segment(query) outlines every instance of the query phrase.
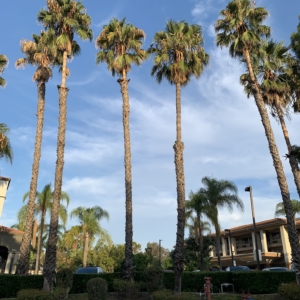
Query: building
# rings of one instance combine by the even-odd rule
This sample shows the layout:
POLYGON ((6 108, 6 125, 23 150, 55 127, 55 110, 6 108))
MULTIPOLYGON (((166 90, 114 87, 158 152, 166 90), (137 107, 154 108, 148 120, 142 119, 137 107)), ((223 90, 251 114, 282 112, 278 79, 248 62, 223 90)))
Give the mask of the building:
POLYGON ((6 193, 9 187, 9 186, 11 179, 9 178, 0 176, 0 216, 1 218, 4 202, 6 198, 6 193))
POLYGON ((23 232, 12 228, 5 227, 0 225, 0 274, 15 274, 16 270, 16 266, 18 259, 19 255, 19 251, 22 239, 23 232))
MULTIPOLYGON (((282 218, 277 218, 260 222, 256 222, 256 226, 258 249, 261 253, 261 260, 260 258, 261 269, 266 267, 279 266, 291 268, 291 250, 288 236, 286 219, 282 218)), ((256 249, 255 244, 255 238, 253 224, 248 224, 246 225, 238 226, 225 231, 221 231, 221 248, 220 250, 222 269, 232 265, 232 253, 235 265, 240 265, 247 266, 254 269, 257 267, 257 262, 254 258, 254 253, 256 249)), ((211 252, 212 260, 213 263, 218 263, 215 247, 211 252)), ((295 220, 298 233, 299 238, 300 236, 300 218, 295 220)))

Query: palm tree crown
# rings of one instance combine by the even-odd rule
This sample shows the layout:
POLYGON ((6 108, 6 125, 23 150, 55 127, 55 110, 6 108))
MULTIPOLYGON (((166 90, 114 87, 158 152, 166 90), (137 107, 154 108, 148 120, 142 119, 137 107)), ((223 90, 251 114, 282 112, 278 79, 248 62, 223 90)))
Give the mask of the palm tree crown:
MULTIPOLYGON (((291 200, 292 206, 294 219, 295 221, 296 215, 300 213, 300 201, 298 200, 293 199, 291 200)), ((282 202, 281 202, 277 204, 275 210, 275 217, 277 217, 283 215, 285 216, 286 214, 284 206, 282 202)))
POLYGON ((11 163, 12 163, 13 157, 13 151, 10 143, 10 139, 8 137, 9 129, 6 124, 2 123, 0 123, 0 159, 3 158, 4 158, 10 162, 11 163))
POLYGON ((191 25, 184 21, 176 22, 171 20, 167 22, 165 31, 161 31, 156 33, 149 52, 155 54, 154 63, 151 73, 152 76, 156 75, 156 79, 159 84, 165 77, 171 84, 178 83, 185 86, 190 80, 191 76, 195 76, 197 78, 202 74, 204 67, 208 65, 209 55, 204 51, 203 44, 202 31, 201 26, 195 24, 191 25))
POLYGON ((224 47, 222 46, 229 47, 229 50, 232 57, 242 55, 245 48, 249 51, 260 44, 262 37, 270 35, 270 27, 260 24, 265 20, 268 15, 268 13, 266 9, 262 7, 256 7, 254 3, 250 0, 234 0, 229 2, 225 9, 220 12, 221 19, 218 19, 214 26, 217 33, 218 31, 216 42, 217 46, 224 47))
POLYGON ((61 87, 65 88, 66 84, 66 78, 69 74, 69 70, 67 68, 67 58, 71 58, 72 56, 80 53, 80 47, 74 39, 74 35, 76 34, 83 40, 92 40, 93 36, 92 30, 89 27, 91 23, 91 19, 82 3, 74 0, 47 0, 47 9, 41 10, 38 14, 38 21, 43 24, 44 28, 50 31, 52 30, 54 35, 56 36, 55 45, 58 51, 56 56, 57 58, 55 64, 59 66, 62 73, 62 82, 61 87))
MULTIPOLYGON (((2 74, 7 66, 8 66, 8 59, 6 55, 2 54, 0 54, 0 74, 2 74)), ((6 83, 5 79, 4 78, 0 76, 0 85, 1 87, 5 87, 6 83)))
POLYGON ((140 65, 147 57, 147 52, 141 48, 145 35, 144 31, 127 22, 126 24, 126 19, 120 20, 114 18, 108 23, 110 24, 104 26, 102 31, 96 40, 96 47, 101 50, 97 53, 96 63, 105 62, 114 76, 116 74, 122 77, 131 70, 131 64, 140 65))
POLYGON ((33 78, 37 83, 42 82, 48 82, 49 78, 52 77, 52 70, 51 68, 54 63, 57 53, 55 45, 55 37, 52 30, 48 30, 48 32, 42 31, 40 35, 33 34, 33 41, 23 39, 21 42, 21 51, 24 53, 25 57, 18 59, 15 64, 16 68, 23 67, 29 64, 38 67, 34 74, 33 78))

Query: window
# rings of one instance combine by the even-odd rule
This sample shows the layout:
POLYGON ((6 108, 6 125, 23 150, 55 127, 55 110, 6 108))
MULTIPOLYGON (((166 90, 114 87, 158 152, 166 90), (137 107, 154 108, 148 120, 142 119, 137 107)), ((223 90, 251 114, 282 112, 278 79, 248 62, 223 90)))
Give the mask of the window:
POLYGON ((272 233, 271 236, 272 240, 280 239, 280 235, 279 232, 275 232, 277 233, 272 233))

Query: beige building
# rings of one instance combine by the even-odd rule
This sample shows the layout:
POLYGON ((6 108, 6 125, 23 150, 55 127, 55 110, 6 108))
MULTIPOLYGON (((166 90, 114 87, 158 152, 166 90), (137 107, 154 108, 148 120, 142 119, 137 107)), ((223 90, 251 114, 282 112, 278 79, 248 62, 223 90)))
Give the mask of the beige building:
MULTIPOLYGON (((256 222, 256 227, 258 248, 261 253, 260 263, 262 268, 276 266, 283 266, 291 269, 291 250, 288 238, 286 218, 278 218, 260 222, 256 222)), ((256 268, 258 263, 254 260, 255 244, 255 238, 253 224, 248 224, 246 225, 230 228, 231 242, 230 240, 229 231, 221 231, 221 247, 220 251, 222 266, 222 268, 232 265, 232 253, 236 265, 248 266, 251 268, 256 268)), ((211 254, 213 264, 218 262, 215 249, 212 249, 211 254)), ((298 233, 299 238, 300 236, 300 217, 296 221, 296 226, 298 233)))
POLYGON ((18 259, 19 255, 19 251, 22 239, 23 232, 18 230, 6 227, 0 225, 0 274, 15 274, 16 270, 16 266, 18 259))

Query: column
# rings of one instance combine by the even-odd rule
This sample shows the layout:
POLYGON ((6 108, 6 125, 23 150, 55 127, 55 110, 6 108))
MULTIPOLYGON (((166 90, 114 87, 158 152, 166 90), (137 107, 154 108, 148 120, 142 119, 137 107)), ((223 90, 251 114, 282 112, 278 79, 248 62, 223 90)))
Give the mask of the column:
POLYGON ((224 237, 222 237, 222 254, 223 256, 227 256, 226 246, 226 242, 224 237))
POLYGON ((13 255, 12 252, 9 252, 8 255, 5 268, 4 274, 9 274, 10 272, 10 271, 12 260, 13 255))
POLYGON ((231 256, 232 247, 229 236, 228 235, 227 239, 229 251, 229 256, 231 256))
POLYGON ((231 238, 232 242, 232 250, 234 255, 237 255, 236 242, 236 238, 234 237, 231 238))
POLYGON ((264 253, 268 252, 268 249, 266 235, 266 231, 262 230, 260 230, 260 237, 262 253, 263 251, 264 253))
POLYGON ((11 274, 15 274, 16 272, 17 266, 19 255, 18 251, 17 253, 16 251, 15 254, 13 256, 13 265, 11 269, 11 274))
POLYGON ((291 262, 292 258, 291 253, 291 249, 288 237, 288 234, 286 229, 283 224, 281 227, 280 225, 280 235, 283 248, 284 260, 287 268, 290 268, 291 266, 291 262))

